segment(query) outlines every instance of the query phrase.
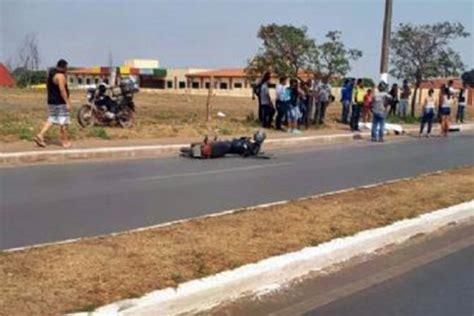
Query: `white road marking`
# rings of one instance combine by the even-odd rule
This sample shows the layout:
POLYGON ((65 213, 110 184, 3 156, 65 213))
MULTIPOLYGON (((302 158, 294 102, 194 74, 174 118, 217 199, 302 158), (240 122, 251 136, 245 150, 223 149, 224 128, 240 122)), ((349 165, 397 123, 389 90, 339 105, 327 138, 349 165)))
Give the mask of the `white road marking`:
POLYGON ((245 166, 243 167, 229 168, 213 170, 198 172, 193 172, 177 174, 165 175, 161 175, 144 177, 129 179, 125 179, 121 181, 144 181, 163 180, 175 178, 208 175, 227 173, 238 171, 245 171, 261 169, 265 169, 274 167, 287 166, 292 165, 292 163, 286 162, 281 162, 283 163, 278 163, 259 165, 245 166))

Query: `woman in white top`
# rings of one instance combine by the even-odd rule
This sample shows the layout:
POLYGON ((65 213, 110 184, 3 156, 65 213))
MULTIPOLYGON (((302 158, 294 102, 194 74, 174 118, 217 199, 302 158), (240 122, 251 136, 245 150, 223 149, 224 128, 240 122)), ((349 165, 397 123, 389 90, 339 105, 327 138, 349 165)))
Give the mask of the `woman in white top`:
POLYGON ((434 116, 435 106, 434 90, 430 89, 428 92, 428 95, 425 100, 424 103, 422 110, 422 114, 420 130, 419 135, 421 137, 423 133, 425 125, 427 125, 427 130, 426 137, 429 137, 432 128, 432 124, 434 116))
POLYGON ((452 103, 453 100, 450 88, 448 87, 442 91, 442 103, 440 108, 441 120, 441 135, 446 137, 448 135, 449 127, 450 116, 452 103))

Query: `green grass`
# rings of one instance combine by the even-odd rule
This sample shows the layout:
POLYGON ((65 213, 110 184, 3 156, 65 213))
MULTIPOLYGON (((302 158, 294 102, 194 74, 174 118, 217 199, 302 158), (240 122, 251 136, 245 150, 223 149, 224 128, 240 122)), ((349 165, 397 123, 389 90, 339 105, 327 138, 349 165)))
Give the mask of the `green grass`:
POLYGON ((75 310, 70 310, 65 312, 66 314, 71 313, 82 313, 86 312, 88 313, 92 312, 99 307, 99 305, 93 304, 87 304, 75 310))
POLYGON ((181 273, 177 272, 173 272, 170 277, 176 285, 177 285, 183 281, 183 275, 182 277, 181 273))
POLYGON ((22 140, 26 140, 30 141, 33 140, 34 136, 34 133, 32 128, 21 127, 18 132, 19 138, 22 140))
POLYGON ((106 140, 110 139, 110 137, 104 127, 91 127, 87 132, 87 136, 90 137, 98 138, 102 139, 106 139, 106 140))
POLYGON ((420 122, 419 118, 410 116, 403 117, 393 116, 389 116, 387 117, 387 121, 388 123, 399 124, 417 124, 420 122))

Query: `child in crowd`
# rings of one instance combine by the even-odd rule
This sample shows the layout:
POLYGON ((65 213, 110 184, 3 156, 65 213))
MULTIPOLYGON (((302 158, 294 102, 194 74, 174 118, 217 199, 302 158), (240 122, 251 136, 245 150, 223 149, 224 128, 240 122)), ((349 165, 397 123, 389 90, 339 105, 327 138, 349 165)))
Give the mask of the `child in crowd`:
POLYGON ((372 94, 372 89, 368 89, 364 97, 363 117, 363 122, 365 123, 370 122, 371 118, 371 112, 372 94))

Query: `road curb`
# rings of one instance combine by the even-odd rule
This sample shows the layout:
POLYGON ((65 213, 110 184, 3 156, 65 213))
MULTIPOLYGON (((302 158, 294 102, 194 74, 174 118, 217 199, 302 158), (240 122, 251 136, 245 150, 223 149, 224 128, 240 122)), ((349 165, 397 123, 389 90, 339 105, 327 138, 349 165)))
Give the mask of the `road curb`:
MULTIPOLYGON (((0 153, 0 165, 8 165, 29 163, 50 162, 57 162, 73 160, 90 159, 125 158, 152 157, 167 154, 178 154, 180 148, 189 146, 189 144, 172 144, 168 145, 157 145, 93 148, 35 151, 4 153, 0 153)), ((269 139, 264 143, 276 146, 282 145, 289 146, 301 143, 333 143, 341 141, 354 140, 369 136, 370 132, 363 132, 354 134, 343 134, 321 135, 269 139)), ((461 125, 462 131, 474 130, 474 124, 461 125)), ((411 128, 406 130, 407 133, 418 132, 418 128, 411 128)))
POLYGON ((416 235, 429 233, 449 224, 467 221, 474 218, 474 200, 465 203, 438 210, 410 219, 402 220, 387 226, 363 231, 353 236, 335 239, 314 247, 309 247, 299 251, 279 256, 268 258, 254 264, 249 264, 236 269, 201 279, 187 282, 176 288, 169 288, 152 292, 140 298, 120 301, 101 307, 90 313, 78 313, 69 315, 84 315, 103 316, 118 315, 122 316, 141 315, 173 315, 191 312, 204 311, 222 302, 237 298, 244 293, 258 293, 258 289, 277 288, 291 281, 299 278, 313 271, 317 271, 361 255, 372 253, 389 245, 400 243, 416 235))
MULTIPOLYGON (((172 144, 168 145, 156 145, 138 146, 116 147, 110 147, 79 149, 49 150, 45 151, 34 151, 7 153, 0 153, 0 165, 45 162, 55 162, 71 160, 92 159, 119 158, 131 158, 157 156, 168 154, 178 154, 180 148, 189 146, 189 144, 172 144)), ((354 139, 358 135, 348 134, 338 134, 334 135, 323 135, 300 137, 290 138, 270 139, 266 141, 267 144, 276 145, 282 144, 288 145, 306 142, 319 142, 326 143, 354 139)), ((360 135, 364 135, 367 133, 362 133, 360 135)))

